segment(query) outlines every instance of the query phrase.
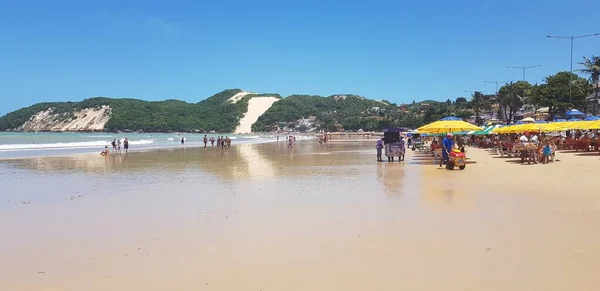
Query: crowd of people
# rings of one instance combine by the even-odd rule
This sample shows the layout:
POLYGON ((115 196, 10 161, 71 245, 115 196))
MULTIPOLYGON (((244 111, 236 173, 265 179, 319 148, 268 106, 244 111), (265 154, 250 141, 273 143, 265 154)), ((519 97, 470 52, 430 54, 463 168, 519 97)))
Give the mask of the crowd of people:
POLYGON ((212 148, 213 147, 214 147, 216 141, 216 146, 221 149, 230 148, 231 146, 231 140, 228 136, 222 137, 224 136, 220 136, 215 140, 214 136, 209 138, 206 134, 203 139, 204 148, 206 148, 209 142, 212 148))
MULTIPOLYGON (((121 153, 123 149, 126 153, 128 153, 129 147, 129 142, 128 138, 124 138, 123 140, 119 139, 114 139, 111 143, 112 148, 113 152, 117 152, 121 153)), ((107 145, 105 148, 102 152, 100 152, 101 155, 106 156, 110 154, 110 151, 107 145)))
POLYGON ((522 162, 547 164, 554 159, 557 145, 564 142, 566 138, 559 135, 549 136, 551 135, 540 135, 536 132, 524 132, 519 134, 501 135, 471 136, 468 141, 471 145, 483 148, 490 148, 497 151, 502 155, 518 155, 522 162))

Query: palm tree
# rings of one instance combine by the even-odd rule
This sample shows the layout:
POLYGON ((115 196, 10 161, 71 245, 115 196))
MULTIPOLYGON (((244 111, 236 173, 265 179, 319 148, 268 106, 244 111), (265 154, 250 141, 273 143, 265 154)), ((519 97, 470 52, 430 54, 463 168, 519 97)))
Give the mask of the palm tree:
POLYGON ((594 90, 593 107, 593 114, 596 115, 596 106, 600 89, 600 57, 596 56, 592 56, 591 58, 583 57, 585 61, 578 63, 584 67, 583 69, 576 70, 585 74, 591 75, 589 79, 593 85, 594 90))
POLYGON ((481 111, 485 109, 486 105, 486 101, 483 94, 481 92, 477 91, 473 93, 471 101, 469 103, 469 107, 474 110, 475 114, 475 123, 480 126, 481 120, 480 115, 481 111))

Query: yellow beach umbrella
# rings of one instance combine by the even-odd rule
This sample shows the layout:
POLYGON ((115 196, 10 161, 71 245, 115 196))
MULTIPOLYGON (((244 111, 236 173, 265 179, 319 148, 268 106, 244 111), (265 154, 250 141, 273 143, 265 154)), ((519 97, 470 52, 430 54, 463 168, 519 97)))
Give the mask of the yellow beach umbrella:
POLYGON ((546 132, 552 132, 565 131, 569 129, 568 127, 573 125, 574 122, 554 122, 552 123, 548 123, 543 127, 541 131, 546 132))
POLYGON ((506 134, 511 132, 516 125, 508 125, 506 126, 500 127, 493 130, 492 129, 492 133, 502 134, 506 134))
POLYGON ((584 130, 591 130, 600 129, 600 121, 579 121, 577 122, 572 122, 573 124, 571 125, 569 129, 584 130))
POLYGON ((479 127, 461 120, 441 120, 428 124, 417 129, 417 133, 445 133, 461 131, 475 131, 483 129, 479 127))
POLYGON ((544 128, 546 124, 530 123, 526 123, 528 124, 521 124, 513 126, 510 128, 508 133, 519 133, 533 131, 540 131, 544 128))

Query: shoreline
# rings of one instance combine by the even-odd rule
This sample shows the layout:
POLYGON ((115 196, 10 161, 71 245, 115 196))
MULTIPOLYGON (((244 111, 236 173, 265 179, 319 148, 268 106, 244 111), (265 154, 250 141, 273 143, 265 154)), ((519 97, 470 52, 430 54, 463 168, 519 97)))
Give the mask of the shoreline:
MULTIPOLYGON (((191 143, 182 145, 178 144, 156 147, 148 147, 135 149, 130 147, 129 153, 125 153, 124 150, 116 153, 109 147, 110 152, 109 156, 118 156, 127 155, 130 153, 151 152, 158 152, 162 150, 184 149, 188 148, 192 149, 203 148, 205 144, 191 143)), ((38 158, 61 157, 88 156, 92 157, 95 156, 100 156, 99 152, 89 152, 84 152, 59 153, 51 154, 45 154, 30 156, 0 157, 0 161, 9 161, 31 159, 38 158)), ((250 139, 250 140, 232 143, 231 148, 238 146, 246 145, 261 144, 282 142, 286 142, 285 139, 278 141, 275 139, 250 139)), ((301 142, 314 141, 314 138, 306 136, 306 137, 296 141, 296 143, 301 142)), ((209 145, 205 148, 211 148, 218 149, 218 147, 209 145)), ((43 152, 48 152, 53 150, 47 150, 43 152)), ((21 151, 12 151, 16 153, 21 151)), ((64 150, 55 150, 58 151, 66 151, 64 150)), ((219 149, 220 150, 228 150, 226 149, 219 149)), ((101 148, 96 150, 102 150, 101 148)), ((35 149, 30 151, 36 151, 35 149)))

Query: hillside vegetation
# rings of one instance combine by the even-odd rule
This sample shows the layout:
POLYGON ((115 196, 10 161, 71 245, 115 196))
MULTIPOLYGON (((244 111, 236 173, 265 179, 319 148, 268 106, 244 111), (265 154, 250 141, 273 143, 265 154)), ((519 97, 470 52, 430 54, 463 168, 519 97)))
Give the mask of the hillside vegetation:
POLYGON ((288 127, 294 128, 298 127, 302 131, 306 126, 297 120, 313 118, 315 128, 329 131, 348 130, 354 131, 361 129, 367 131, 378 130, 393 126, 402 126, 411 127, 423 124, 423 119, 415 114, 408 112, 400 112, 395 105, 387 101, 376 101, 353 95, 335 95, 328 97, 305 95, 293 95, 275 103, 272 107, 263 114, 253 126, 253 131, 268 131, 277 127, 281 128, 288 127))
POLYGON ((133 99, 115 99, 100 97, 87 99, 80 102, 63 102, 41 103, 10 113, 0 119, 0 130, 4 131, 15 129, 22 125, 38 112, 47 110, 51 108, 58 119, 65 119, 74 118, 74 112, 86 108, 94 108, 106 105, 111 107, 112 111, 111 116, 104 130, 112 131, 125 130, 155 132, 182 131, 208 131, 213 130, 221 132, 230 132, 234 130, 242 116, 246 112, 250 96, 246 96, 234 104, 226 101, 241 90, 237 89, 231 89, 219 93, 198 103, 189 103, 177 100, 171 100, 152 102, 133 99))

